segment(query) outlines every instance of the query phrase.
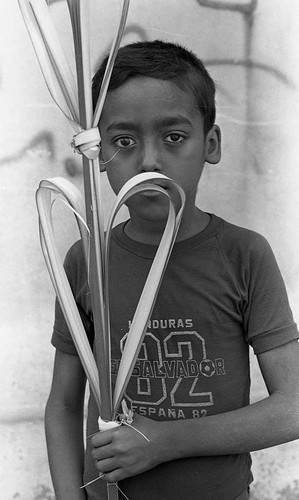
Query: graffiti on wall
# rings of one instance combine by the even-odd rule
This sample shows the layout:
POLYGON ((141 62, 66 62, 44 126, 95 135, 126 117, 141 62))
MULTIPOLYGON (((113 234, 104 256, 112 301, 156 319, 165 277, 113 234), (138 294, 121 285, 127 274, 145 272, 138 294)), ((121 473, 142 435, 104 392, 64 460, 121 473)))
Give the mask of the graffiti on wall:
MULTIPOLYGON (((262 164, 259 159, 260 155, 257 152, 258 147, 256 137, 256 127, 261 126, 262 123, 255 119, 255 104, 253 96, 254 83, 253 79, 254 75, 254 71, 261 71, 273 77, 277 82, 292 89, 293 85, 289 78, 283 72, 268 64, 254 60, 252 56, 252 52, 254 33, 255 12, 258 5, 258 0, 229 2, 225 0, 196 0, 197 4, 202 7, 211 9, 228 11, 242 16, 244 28, 244 56, 241 58, 216 58, 205 60, 206 66, 218 66, 239 67, 244 68, 245 74, 245 88, 243 91, 245 110, 244 111, 245 118, 243 122, 238 121, 238 124, 244 127, 244 135, 246 138, 243 148, 243 167, 248 163, 248 158, 250 158, 250 166, 258 174, 264 174, 262 164)), ((267 123, 262 124, 267 126, 267 123)))

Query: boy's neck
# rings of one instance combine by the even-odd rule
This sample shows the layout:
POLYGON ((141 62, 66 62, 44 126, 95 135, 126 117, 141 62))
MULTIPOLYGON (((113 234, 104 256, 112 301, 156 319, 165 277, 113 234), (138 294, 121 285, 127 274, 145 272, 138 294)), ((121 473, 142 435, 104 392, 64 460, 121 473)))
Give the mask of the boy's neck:
MULTIPOLYGON (((149 221, 139 220, 133 217, 131 218, 125 227, 125 234, 132 239, 139 242, 151 245, 158 245, 160 241, 165 225, 159 225, 154 221, 149 221)), ((184 214, 181 223, 176 241, 180 241, 185 240, 199 233, 205 229, 209 223, 210 216, 196 207, 195 206, 192 215, 188 214, 184 214)))

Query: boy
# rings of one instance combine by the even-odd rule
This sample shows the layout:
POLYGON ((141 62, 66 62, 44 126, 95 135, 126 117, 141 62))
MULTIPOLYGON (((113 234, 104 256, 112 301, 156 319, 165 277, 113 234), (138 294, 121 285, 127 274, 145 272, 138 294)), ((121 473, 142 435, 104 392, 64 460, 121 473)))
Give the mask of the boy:
MULTIPOLYGON (((46 410, 46 428, 50 464, 57 500, 102 499, 108 482, 118 481, 120 489, 129 500, 246 500, 251 479, 249 451, 276 445, 299 437, 298 333, 290 311, 284 285, 272 253, 266 241, 258 234, 230 224, 215 216, 203 212, 195 206, 196 189, 205 163, 216 164, 220 159, 220 129, 215 123, 214 84, 201 62, 191 53, 177 45, 156 41, 128 45, 119 51, 99 126, 101 135, 101 160, 116 194, 128 179, 141 172, 161 172, 179 183, 186 193, 186 205, 177 240, 168 265, 142 347, 126 392, 127 403, 135 412, 134 425, 149 441, 127 425, 101 433, 97 432, 97 409, 92 397, 89 401, 87 435, 96 433, 87 443, 84 466, 82 429, 85 376, 58 306, 53 337, 56 354, 52 388, 46 410), (255 349, 270 397, 249 406, 249 343, 255 349), (86 487, 86 494, 79 487, 97 477, 100 472, 103 478, 86 487)), ((145 192, 128 201, 130 220, 114 229, 111 247, 110 286, 112 346, 112 375, 116 374, 122 350, 142 287, 164 227, 168 209, 165 197, 159 193, 145 192)), ((81 244, 76 243, 66 258, 66 267, 76 300, 92 344, 92 316, 81 244)), ((104 73, 106 59, 94 78, 93 91, 96 99, 104 73)), ((172 187, 163 181, 163 186, 172 194, 172 187)))

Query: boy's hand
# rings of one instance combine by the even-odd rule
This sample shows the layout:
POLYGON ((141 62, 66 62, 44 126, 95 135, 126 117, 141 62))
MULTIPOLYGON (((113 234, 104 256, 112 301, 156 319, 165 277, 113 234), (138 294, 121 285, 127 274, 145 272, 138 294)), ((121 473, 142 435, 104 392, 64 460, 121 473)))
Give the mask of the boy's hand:
POLYGON ((166 457, 167 451, 167 447, 163 446, 163 439, 162 434, 159 430, 160 423, 135 414, 133 425, 139 432, 127 425, 122 425, 111 430, 98 433, 92 437, 91 441, 93 446, 92 454, 95 461, 96 468, 103 474, 102 478, 111 483, 119 481, 131 476, 139 474, 154 467, 163 461, 171 459, 166 457))

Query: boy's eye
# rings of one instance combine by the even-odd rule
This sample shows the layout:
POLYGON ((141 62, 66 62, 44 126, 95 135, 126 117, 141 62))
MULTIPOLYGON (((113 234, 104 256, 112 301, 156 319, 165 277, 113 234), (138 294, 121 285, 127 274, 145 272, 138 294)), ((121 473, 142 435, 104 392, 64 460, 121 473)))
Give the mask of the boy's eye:
POLYGON ((178 143, 185 139, 184 138, 181 134, 177 133, 170 133, 165 139, 166 142, 174 143, 178 143))
POLYGON ((125 136, 124 136, 115 140, 115 143, 118 147, 123 148, 129 147, 136 143, 135 142, 135 141, 129 137, 125 136))

